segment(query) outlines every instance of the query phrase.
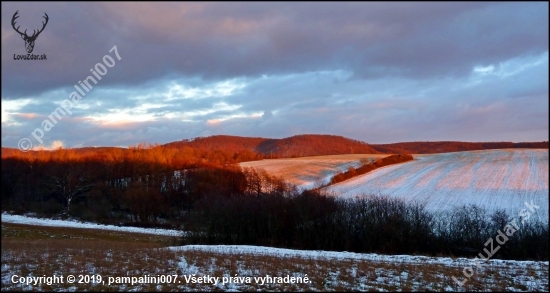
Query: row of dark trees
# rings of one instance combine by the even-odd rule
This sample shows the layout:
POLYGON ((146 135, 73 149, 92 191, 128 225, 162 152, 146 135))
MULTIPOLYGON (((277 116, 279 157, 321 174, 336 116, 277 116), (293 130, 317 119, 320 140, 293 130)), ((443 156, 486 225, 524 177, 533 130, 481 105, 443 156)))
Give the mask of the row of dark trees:
POLYGON ((394 164, 396 164, 414 160, 413 156, 409 154, 397 154, 395 155, 391 155, 387 157, 375 159, 374 161, 364 162, 361 166, 357 168, 349 167, 347 171, 343 172, 340 172, 330 179, 329 185, 338 183, 347 180, 356 176, 362 175, 372 171, 378 168, 394 164))
POLYGON ((506 231, 511 234, 501 246, 497 241, 498 232, 506 233, 505 226, 514 219, 503 211, 488 212, 476 206, 465 206, 442 213, 431 213, 419 205, 407 203, 397 199, 385 196, 374 196, 345 200, 323 195, 316 191, 306 191, 289 196, 282 194, 274 193, 257 196, 249 196, 226 198, 203 198, 192 214, 192 220, 189 226, 193 232, 182 240, 188 244, 225 244, 270 246, 299 249, 348 251, 357 252, 372 252, 388 254, 411 254, 456 256, 486 258, 548 260, 548 225, 535 217, 520 225, 516 231, 506 231), (493 253, 498 245, 500 247, 495 254, 488 255, 484 248, 493 253), (493 239, 492 245, 485 245, 489 239, 493 239))
POLYGON ((383 153, 408 154, 425 154, 438 153, 455 152, 481 150, 516 148, 535 149, 549 149, 549 141, 533 142, 520 142, 516 143, 510 142, 471 142, 449 141, 441 141, 437 142, 429 141, 423 142, 408 142, 385 144, 372 144, 371 146, 376 150, 383 153))

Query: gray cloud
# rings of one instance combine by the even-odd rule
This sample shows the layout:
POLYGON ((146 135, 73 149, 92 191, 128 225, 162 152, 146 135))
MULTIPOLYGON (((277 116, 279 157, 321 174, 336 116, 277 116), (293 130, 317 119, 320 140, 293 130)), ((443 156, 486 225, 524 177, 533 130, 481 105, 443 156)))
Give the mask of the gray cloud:
POLYGON ((167 142, 201 135, 222 134, 280 137, 303 133, 323 133, 338 134, 375 143, 414 140, 548 140, 548 2, 437 3, 98 3, 36 3, 2 2, 2 108, 2 146, 15 146, 20 137, 27 137, 74 89, 74 85, 87 78, 96 64, 116 45, 122 57, 73 109, 73 113, 45 135, 49 142, 59 139, 69 145, 126 145, 142 141, 167 142), (15 61, 12 56, 25 53, 23 41, 11 27, 11 18, 17 9, 20 15, 17 24, 29 29, 40 27, 43 13, 47 12, 51 20, 36 42, 34 54, 47 54, 47 61, 15 61))

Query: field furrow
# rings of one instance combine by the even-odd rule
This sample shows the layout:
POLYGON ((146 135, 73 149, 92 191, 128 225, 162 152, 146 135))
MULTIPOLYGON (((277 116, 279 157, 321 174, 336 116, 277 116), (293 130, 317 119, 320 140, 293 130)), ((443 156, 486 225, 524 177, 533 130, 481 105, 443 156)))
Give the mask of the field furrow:
POLYGON ((464 205, 478 205, 489 210, 504 209, 511 215, 515 215, 525 208, 525 202, 532 202, 539 206, 539 216, 548 221, 548 150, 530 149, 504 149, 414 156, 416 161, 386 167, 372 172, 328 187, 327 191, 343 198, 348 198, 366 195, 381 194, 413 201, 424 204, 431 210, 443 210, 464 205))

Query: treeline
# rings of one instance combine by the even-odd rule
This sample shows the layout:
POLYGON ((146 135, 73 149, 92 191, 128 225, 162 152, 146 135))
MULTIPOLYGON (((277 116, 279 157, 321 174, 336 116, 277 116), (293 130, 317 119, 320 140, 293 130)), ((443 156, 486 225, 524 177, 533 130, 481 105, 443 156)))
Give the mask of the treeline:
POLYGON ((299 135, 277 140, 266 140, 257 147, 256 151, 267 155, 271 153, 279 155, 282 157, 292 157, 313 156, 326 155, 349 154, 375 154, 379 153, 367 143, 335 135, 322 135, 306 134, 304 135, 299 135))
POLYGON ((211 151, 222 149, 227 151, 236 152, 244 150, 257 152, 256 149, 258 145, 266 140, 266 138, 256 137, 244 137, 224 135, 216 135, 208 137, 199 137, 192 139, 186 139, 165 144, 168 147, 175 147, 179 148, 184 147, 189 147, 202 150, 211 151))
POLYGON ((214 164, 229 164, 262 159, 266 157, 256 152, 244 149, 234 150, 229 150, 221 148, 211 150, 195 148, 187 146, 177 147, 178 146, 141 143, 128 148, 108 147, 92 147, 50 150, 33 150, 26 152, 11 148, 2 148, 2 159, 7 158, 16 158, 24 160, 39 161, 56 161, 65 160, 106 162, 121 161, 145 163, 158 163, 173 169, 177 169, 184 165, 205 163, 214 164))
POLYGON ((140 144, 128 149, 110 148, 60 149, 53 151, 6 152, 2 151, 2 168, 1 203, 4 210, 9 209, 21 212, 33 212, 47 216, 59 215, 64 210, 70 215, 91 221, 125 223, 145 223, 151 220, 157 223, 159 214, 168 219, 176 210, 189 205, 195 196, 194 192, 226 190, 225 186, 216 183, 225 181, 222 177, 229 173, 244 177, 240 169, 230 164, 238 161, 258 159, 258 154, 244 151, 233 153, 218 151, 205 151, 189 148, 176 149, 153 145, 140 144), (183 170, 184 176, 176 176, 174 170, 183 170))
POLYGON ((330 185, 345 181, 356 176, 362 175, 372 171, 378 168, 394 164, 401 163, 414 160, 413 156, 408 154, 399 154, 395 155, 391 155, 387 157, 375 159, 374 161, 370 162, 366 162, 358 168, 349 167, 347 171, 343 172, 340 172, 333 177, 331 179, 328 185, 330 185))
POLYGON ((482 259, 479 254, 486 258, 548 260, 548 225, 533 217, 522 224, 516 218, 516 224, 521 225, 514 231, 504 229, 512 218, 503 211, 497 211, 491 214, 480 208, 473 206, 466 206, 444 213, 430 213, 421 206, 382 196, 364 197, 359 199, 341 200, 334 197, 323 195, 316 191, 306 191, 289 196, 276 193, 264 194, 260 196, 248 196, 225 198, 203 198, 192 214, 191 233, 182 239, 185 244, 223 244, 272 246, 286 248, 314 250, 327 250, 392 254, 417 254, 437 256, 459 256, 482 259), (499 232, 511 234, 502 246, 496 240, 503 242, 502 238, 496 238, 499 232), (484 246, 489 239, 493 239, 494 247, 484 246), (496 253, 489 255, 485 252, 483 248, 496 253), (497 245, 502 247, 495 252, 497 245))
POLYGON ((207 137, 200 137, 190 140, 185 140, 169 143, 164 146, 173 147, 190 147, 198 149, 211 151, 221 149, 235 152, 243 150, 251 151, 262 155, 267 158, 284 158, 323 155, 352 154, 375 154, 379 153, 368 144, 360 141, 334 135, 327 135, 305 134, 279 139, 273 139, 253 137, 245 137, 222 135, 218 135, 207 137))
POLYGON ((424 142, 409 142, 386 144, 370 144, 376 150, 383 153, 408 154, 425 154, 450 152, 469 151, 480 150, 513 148, 549 149, 549 141, 535 142, 521 142, 517 143, 509 142, 467 142, 449 141, 431 142, 428 141, 424 142))

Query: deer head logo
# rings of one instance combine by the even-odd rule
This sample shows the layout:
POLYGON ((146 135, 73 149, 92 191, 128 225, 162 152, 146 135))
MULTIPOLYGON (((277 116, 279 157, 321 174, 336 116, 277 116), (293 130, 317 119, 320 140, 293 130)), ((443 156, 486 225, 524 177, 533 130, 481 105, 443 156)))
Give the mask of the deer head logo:
POLYGON ((16 19, 20 16, 17 15, 19 11, 15 11, 17 12, 13 15, 12 22, 12 26, 16 32, 20 34, 22 39, 25 41, 25 46, 27 53, 32 53, 32 52, 34 48, 35 42, 40 33, 43 31, 47 24, 49 19, 48 15, 45 12, 45 16, 42 16, 45 18, 45 22, 43 22, 43 27, 39 31, 33 30, 33 32, 32 36, 28 36, 26 32, 27 30, 23 33, 19 31, 19 25, 17 28, 15 27, 16 23, 16 19))

